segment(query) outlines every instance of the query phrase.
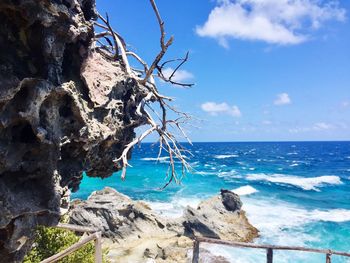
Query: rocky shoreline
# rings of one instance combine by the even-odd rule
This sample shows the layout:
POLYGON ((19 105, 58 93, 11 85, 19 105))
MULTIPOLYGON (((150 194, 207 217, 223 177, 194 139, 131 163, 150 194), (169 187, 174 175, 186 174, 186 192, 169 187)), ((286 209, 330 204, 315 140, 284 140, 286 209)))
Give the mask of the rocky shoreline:
MULTIPOLYGON (((258 236, 258 230, 250 224, 242 209, 242 203, 238 195, 228 190, 221 190, 220 194, 201 202, 196 209, 189 207, 185 208, 181 217, 173 219, 161 216, 155 212, 145 203, 141 201, 135 201, 111 188, 107 187, 100 191, 93 192, 87 200, 72 200, 69 212, 70 223, 74 224, 94 227, 102 230, 104 238, 104 246, 109 249, 109 258, 111 262, 190 262, 194 236, 199 236, 216 238, 235 241, 249 242, 258 236)), ((204 249, 200 252, 207 262, 228 262, 223 258, 214 256, 204 249)))

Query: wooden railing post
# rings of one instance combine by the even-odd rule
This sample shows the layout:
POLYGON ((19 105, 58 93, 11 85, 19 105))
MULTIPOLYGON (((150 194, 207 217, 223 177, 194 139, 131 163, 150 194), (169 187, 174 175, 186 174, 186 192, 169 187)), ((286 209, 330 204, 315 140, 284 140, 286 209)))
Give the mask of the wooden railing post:
POLYGON ((41 263, 53 263, 58 261, 68 255, 76 251, 89 242, 96 239, 96 238, 95 234, 93 234, 81 239, 76 243, 62 251, 40 262, 41 263))
POLYGON ((268 248, 267 251, 267 263, 273 263, 273 249, 272 248, 268 248))
POLYGON ((96 234, 95 245, 95 263, 102 263, 102 239, 101 232, 97 232, 96 234))
POLYGON ((192 263, 198 263, 199 261, 199 246, 200 242, 196 239, 195 238, 193 249, 193 254, 192 263))
POLYGON ((331 263, 331 258, 333 255, 337 256, 341 256, 350 258, 350 252, 337 251, 328 249, 320 249, 304 247, 288 246, 266 245, 262 244, 246 243, 234 241, 230 241, 218 239, 209 238, 201 237, 196 237, 194 244, 193 259, 192 263, 198 263, 199 257, 199 243, 205 243, 222 245, 236 247, 251 248, 258 249, 262 249, 266 250, 267 263, 273 263, 273 250, 292 251, 299 251, 317 253, 321 254, 326 255, 326 263, 331 263))
POLYGON ((76 243, 62 251, 40 262, 41 263, 52 263, 56 262, 74 252, 79 249, 83 246, 92 241, 94 241, 95 249, 95 263, 102 263, 103 259, 102 254, 102 232, 95 228, 88 227, 68 224, 60 223, 55 227, 59 228, 78 232, 85 233, 91 233, 90 235, 86 236, 84 236, 76 243))

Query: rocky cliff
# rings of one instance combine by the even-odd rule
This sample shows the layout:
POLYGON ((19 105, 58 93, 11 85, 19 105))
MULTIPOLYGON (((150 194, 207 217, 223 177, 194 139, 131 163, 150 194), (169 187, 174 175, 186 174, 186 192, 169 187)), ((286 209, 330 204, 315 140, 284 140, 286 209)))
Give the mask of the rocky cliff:
POLYGON ((122 149, 134 136, 133 130, 140 122, 135 114, 135 106, 142 99, 135 95, 135 89, 141 89, 134 79, 128 77, 119 61, 112 62, 92 51, 91 46, 94 35, 93 20, 96 16, 94 0, 1 0, 0 5, 0 188, 0 256, 2 262, 19 262, 30 245, 36 224, 55 225, 58 221, 60 214, 61 196, 69 189, 77 190, 84 170, 90 176, 106 177, 118 169, 114 166, 112 160, 121 153, 122 149))
MULTIPOLYGON (((250 242, 258 235, 258 230, 250 224, 243 210, 241 210, 242 203, 237 194, 223 189, 220 194, 201 202, 197 208, 188 207, 184 209, 183 216, 175 219, 166 218, 156 214, 145 202, 135 201, 111 188, 107 188, 94 192, 86 201, 74 200, 71 204, 70 213, 70 223, 78 225, 91 226, 101 230, 106 238, 104 245, 109 247, 109 257, 112 262, 149 262, 187 262, 191 262, 192 240, 193 236, 201 236, 235 241, 250 242)), ((223 258, 214 256, 201 247, 201 258, 205 258, 207 262, 228 262, 223 258)))

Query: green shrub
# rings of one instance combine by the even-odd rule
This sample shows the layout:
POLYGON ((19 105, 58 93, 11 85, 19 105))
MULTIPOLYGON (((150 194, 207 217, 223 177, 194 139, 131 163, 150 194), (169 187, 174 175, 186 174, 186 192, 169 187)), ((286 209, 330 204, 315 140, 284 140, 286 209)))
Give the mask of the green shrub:
MULTIPOLYGON (((28 253, 24 260, 24 263, 37 263, 69 247, 75 243, 79 241, 80 237, 75 234, 71 231, 62 229, 46 227, 39 226, 37 230, 36 237, 32 250, 28 253)), ((94 252, 95 250, 93 241, 91 241, 78 250, 71 254, 65 257, 57 262, 64 263, 78 263, 82 262, 87 263, 94 263, 94 252)), ((106 257, 107 251, 103 251, 103 262, 107 263, 106 257)))

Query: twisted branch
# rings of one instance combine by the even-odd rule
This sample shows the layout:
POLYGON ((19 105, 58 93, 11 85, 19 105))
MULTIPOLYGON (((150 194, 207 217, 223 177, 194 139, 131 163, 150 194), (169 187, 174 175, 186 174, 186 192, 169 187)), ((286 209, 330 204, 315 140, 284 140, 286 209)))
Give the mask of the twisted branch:
POLYGON ((128 160, 129 154, 135 145, 139 144, 148 136, 153 133, 157 133, 159 138, 159 144, 158 161, 164 150, 169 157, 169 168, 167 174, 168 182, 161 188, 163 189, 173 181, 179 184, 184 174, 191 168, 186 159, 185 153, 191 153, 180 145, 175 136, 169 131, 168 126, 178 129, 184 138, 190 143, 190 141, 181 125, 191 119, 189 115, 176 110, 169 104, 173 99, 159 93, 156 83, 153 76, 156 69, 157 71, 156 75, 161 79, 172 84, 190 87, 194 84, 184 84, 176 82, 172 79, 177 71, 188 59, 189 55, 187 52, 185 58, 169 60, 162 63, 161 62, 169 47, 173 42, 174 38, 172 36, 165 42, 165 34, 164 23, 154 0, 150 0, 151 5, 157 19, 160 30, 160 50, 153 61, 150 66, 138 55, 134 52, 127 50, 125 42, 121 36, 112 29, 108 15, 104 19, 101 15, 97 15, 104 24, 95 22, 95 26, 105 30, 95 35, 96 50, 109 59, 114 60, 122 60, 127 74, 138 82, 139 91, 142 98, 137 104, 135 113, 141 121, 138 122, 149 126, 143 133, 126 145, 119 157, 113 160, 122 167, 121 179, 125 180, 127 167, 130 167, 128 160), (167 78, 162 71, 164 66, 175 61, 181 61, 167 78), (143 69, 139 69, 131 68, 127 57, 133 57, 141 65, 143 69), (179 161, 182 167, 181 172, 182 176, 178 175, 175 164, 175 160, 179 161), (158 123, 145 108, 147 106, 159 118, 158 123), (173 119, 168 119, 167 111, 171 111, 179 117, 173 119), (157 103, 160 109, 160 113, 157 112, 151 104, 157 103), (108 45, 99 40, 105 39, 108 45), (110 36, 113 41, 108 40, 110 36))

